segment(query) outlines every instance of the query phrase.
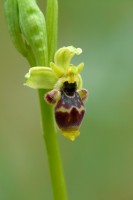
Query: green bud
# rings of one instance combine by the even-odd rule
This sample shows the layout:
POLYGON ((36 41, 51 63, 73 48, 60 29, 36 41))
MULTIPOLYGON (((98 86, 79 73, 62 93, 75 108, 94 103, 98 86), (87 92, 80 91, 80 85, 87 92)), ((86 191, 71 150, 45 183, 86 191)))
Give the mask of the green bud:
POLYGON ((5 0, 4 9, 7 22, 9 32, 12 40, 17 50, 24 56, 26 56, 27 52, 24 40, 22 36, 19 24, 19 20, 18 5, 17 0, 5 0))
POLYGON ((43 13, 42 13, 37 5, 35 0, 18 0, 19 15, 19 19, 22 35, 23 33, 24 38, 29 46, 30 46, 34 54, 36 60, 36 64, 39 65, 45 65, 47 62, 47 39, 46 28, 45 19, 43 13))
POLYGON ((42 67, 36 66, 38 67, 32 67, 29 71, 25 76, 25 80, 26 79, 24 86, 25 85, 34 89, 50 89, 54 88, 54 86, 58 79, 54 72, 53 72, 51 68, 47 67, 42 67))

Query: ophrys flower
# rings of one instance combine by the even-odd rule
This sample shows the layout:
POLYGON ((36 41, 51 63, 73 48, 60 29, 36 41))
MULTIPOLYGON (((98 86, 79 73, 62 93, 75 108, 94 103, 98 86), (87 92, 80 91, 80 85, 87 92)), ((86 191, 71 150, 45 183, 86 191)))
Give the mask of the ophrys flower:
POLYGON ((25 85, 37 89, 43 88, 46 89, 51 89, 51 91, 45 94, 44 98, 46 102, 50 104, 54 104, 54 108, 55 120, 58 127, 63 135, 72 140, 73 140, 80 134, 79 129, 83 118, 85 113, 85 109, 83 103, 87 98, 88 93, 87 90, 82 88, 82 79, 80 73, 83 68, 84 64, 82 63, 77 66, 70 64, 71 58, 76 54, 78 55, 83 51, 79 48, 75 48, 72 46, 68 46, 70 47, 65 47, 61 48, 55 53, 54 62, 50 62, 50 67, 35 67, 31 68, 26 76, 26 81, 25 85))

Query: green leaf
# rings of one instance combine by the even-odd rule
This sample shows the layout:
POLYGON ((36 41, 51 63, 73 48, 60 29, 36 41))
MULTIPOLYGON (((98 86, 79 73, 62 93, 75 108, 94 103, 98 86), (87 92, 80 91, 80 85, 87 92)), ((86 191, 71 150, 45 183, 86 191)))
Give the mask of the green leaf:
POLYGON ((51 68, 47 67, 42 67, 38 66, 36 67, 32 67, 26 75, 25 74, 26 81, 24 85, 25 85, 34 89, 53 89, 55 84, 56 83, 58 79, 54 72, 53 72, 51 68))

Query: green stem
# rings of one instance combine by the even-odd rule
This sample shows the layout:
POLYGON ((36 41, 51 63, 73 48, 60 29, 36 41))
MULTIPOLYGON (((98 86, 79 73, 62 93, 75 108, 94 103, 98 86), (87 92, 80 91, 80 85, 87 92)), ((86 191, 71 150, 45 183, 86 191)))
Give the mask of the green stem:
MULTIPOLYGON (((55 200, 67 200, 67 195, 65 182, 62 165, 59 147, 57 139, 57 133, 55 127, 54 116, 53 107, 45 103, 44 98, 44 94, 49 91, 47 91, 42 89, 38 90, 40 104, 42 121, 42 125, 43 135, 46 147, 48 158, 49 166, 54 197, 55 200)), ((47 0, 47 11, 46 9, 47 15, 46 23, 47 27, 47 31, 48 51, 48 63, 43 63, 42 60, 38 60, 38 65, 47 66, 50 61, 53 61, 54 54, 56 49, 57 41, 57 25, 58 9, 58 5, 57 0, 47 0)))
POLYGON ((53 189, 54 197, 55 200, 67 200, 67 196, 65 182, 64 178, 62 165, 60 153, 57 138, 57 133, 56 133, 54 124, 53 108, 52 108, 44 102, 44 98, 43 97, 46 92, 46 90, 39 90, 39 95, 41 111, 42 120, 42 124, 43 134, 46 146, 48 158, 49 165, 51 177, 52 185, 53 189))

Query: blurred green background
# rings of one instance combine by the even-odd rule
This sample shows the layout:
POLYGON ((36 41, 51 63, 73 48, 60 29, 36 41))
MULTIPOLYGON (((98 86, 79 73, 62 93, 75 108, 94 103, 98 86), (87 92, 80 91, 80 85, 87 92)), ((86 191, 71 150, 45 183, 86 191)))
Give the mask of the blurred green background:
MULTIPOLYGON (((69 196, 70 200, 133 200, 133 0, 114 0, 110 1, 100 0, 84 0, 80 1, 74 0, 59 0, 59 47, 70 45, 83 48, 83 54, 73 60, 74 63, 85 62, 85 67, 82 74, 84 81, 84 87, 90 91, 89 99, 86 103, 87 112, 81 128, 81 135, 74 143, 68 140, 61 135, 58 135, 61 149, 69 196)), ((40 115, 38 101, 37 92, 23 86, 24 76, 28 69, 28 64, 24 58, 18 53, 11 42, 7 29, 3 11, 3 4, 1 1, 0 8, 0 59, 1 63, 0 68, 0 200, 52 200, 52 194, 45 148, 41 133, 40 122, 40 115)), ((42 8, 46 2, 40 0, 39 3, 42 8)))

